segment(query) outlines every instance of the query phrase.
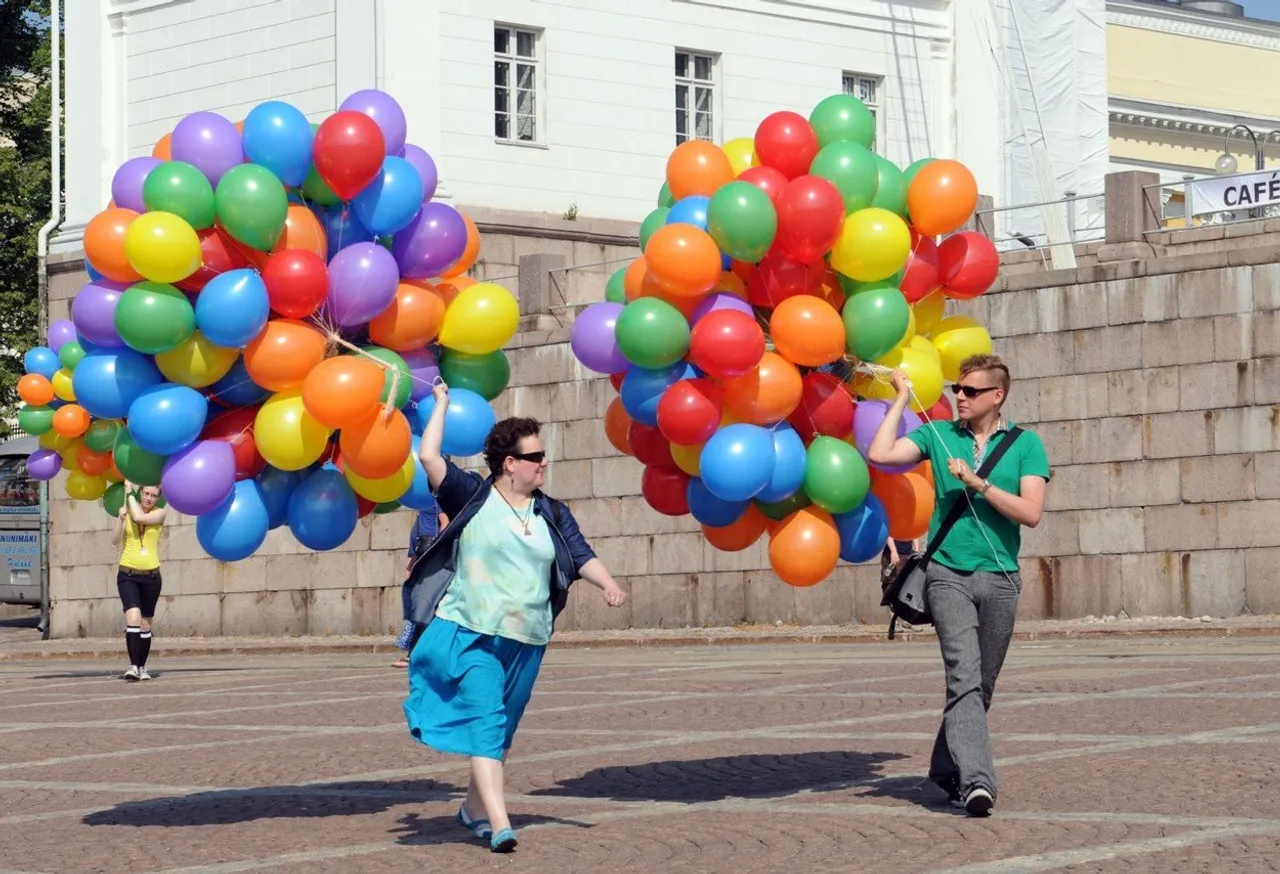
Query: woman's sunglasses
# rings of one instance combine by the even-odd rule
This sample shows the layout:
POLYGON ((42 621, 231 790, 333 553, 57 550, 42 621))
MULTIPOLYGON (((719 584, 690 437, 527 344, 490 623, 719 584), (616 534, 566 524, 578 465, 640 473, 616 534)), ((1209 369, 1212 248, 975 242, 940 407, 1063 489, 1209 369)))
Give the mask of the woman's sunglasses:
POLYGON ((511 456, 516 459, 531 462, 535 464, 541 464, 546 458, 546 451, 539 451, 530 453, 516 453, 511 456))
POLYGON ((999 387, 978 387, 955 384, 951 386, 952 392, 957 395, 962 395, 967 398, 972 399, 988 392, 996 390, 999 387))

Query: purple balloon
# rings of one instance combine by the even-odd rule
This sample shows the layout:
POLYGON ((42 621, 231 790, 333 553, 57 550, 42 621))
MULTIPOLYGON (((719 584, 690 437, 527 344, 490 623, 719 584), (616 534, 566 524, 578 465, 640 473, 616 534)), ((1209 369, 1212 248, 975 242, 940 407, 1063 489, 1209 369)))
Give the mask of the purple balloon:
POLYGON ((430 201, 434 197, 438 184, 438 169, 432 157, 422 148, 413 144, 404 145, 402 156, 418 171, 423 184, 424 202, 430 201))
POLYGON ((172 133, 171 150, 173 160, 187 162, 198 168, 208 179, 214 188, 225 173, 245 160, 241 137, 233 123, 216 113, 202 111, 190 114, 179 122, 172 133))
POLYGON ((703 300, 691 313, 690 324, 694 324, 711 312, 723 310, 736 310, 754 318, 754 311, 748 302, 730 293, 724 292, 715 292, 703 300))
MULTIPOLYGON (((891 406, 890 402, 880 399, 858 400, 854 410, 853 433, 856 447, 865 458, 876 433, 891 406)), ((897 430, 896 437, 901 437, 923 425, 922 419, 913 411, 908 409, 904 413, 897 430)), ((886 473, 902 473, 912 469, 917 465, 889 466, 867 462, 870 466, 886 473)))
POLYGON ((329 278, 327 302, 329 313, 339 327, 348 328, 364 324, 385 310, 394 299, 399 277, 396 261, 386 249, 376 243, 360 242, 346 247, 337 253, 329 264, 329 278))
POLYGON ((352 94, 339 106, 339 111, 355 111, 366 115, 374 120, 382 131, 385 142, 385 154, 396 155, 405 147, 407 124, 403 110, 394 98, 385 92, 375 89, 365 89, 352 94))
POLYGON ((437 277, 460 259, 465 251, 467 240, 467 229, 464 219, 456 210, 446 204, 430 202, 424 204, 418 214, 406 228, 394 235, 392 252, 404 278, 423 279, 437 277))
POLYGON ((115 313, 118 302, 128 285, 101 279, 86 284, 76 295, 72 303, 72 316, 76 332, 84 339, 97 346, 112 348, 120 348, 126 345, 117 332, 115 325, 115 313))
POLYGON ((62 458, 56 451, 42 448, 35 451, 27 458, 27 471, 32 478, 39 481, 47 481, 53 479, 61 469, 62 463, 62 458))
POLYGON ((621 303, 604 302, 590 305, 577 316, 571 330, 571 348, 578 360, 589 369, 602 374, 611 374, 623 371, 630 367, 630 363, 618 348, 615 334, 617 321, 624 308, 621 303))
POLYGON ((437 358, 430 349, 422 349, 399 354, 410 368, 411 380, 411 401, 415 403, 431 395, 433 384, 440 374, 437 358))
POLYGON ((76 328, 71 320, 61 319, 50 324, 47 334, 48 346, 56 353, 67 343, 77 340, 76 328))
POLYGON ((216 440, 202 440, 170 456, 163 466, 160 485, 168 504, 183 514, 196 516, 215 510, 229 498, 235 487, 235 452, 230 442, 216 440))
POLYGON ((113 178, 111 188, 111 196, 117 207, 129 209, 139 213, 147 211, 143 196, 143 187, 148 174, 162 162, 157 158, 150 156, 140 156, 128 160, 118 168, 113 178))

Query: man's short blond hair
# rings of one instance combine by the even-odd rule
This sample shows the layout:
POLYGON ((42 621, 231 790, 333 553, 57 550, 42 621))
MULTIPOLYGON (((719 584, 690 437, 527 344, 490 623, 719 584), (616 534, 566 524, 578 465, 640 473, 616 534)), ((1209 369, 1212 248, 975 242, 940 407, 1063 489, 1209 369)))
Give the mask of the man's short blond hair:
POLYGON ((990 375, 997 385, 1008 395, 1011 381, 1009 370, 1003 359, 995 355, 974 355, 961 361, 959 371, 961 377, 977 372, 984 372, 990 375))

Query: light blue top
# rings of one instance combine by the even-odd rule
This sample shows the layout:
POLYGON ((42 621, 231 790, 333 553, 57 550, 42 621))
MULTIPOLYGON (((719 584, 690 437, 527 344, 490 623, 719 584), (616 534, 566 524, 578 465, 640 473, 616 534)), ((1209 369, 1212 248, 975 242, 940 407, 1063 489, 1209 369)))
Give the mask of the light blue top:
POLYGON ((555 547, 549 528, 541 517, 533 512, 532 502, 517 513, 494 488, 479 511, 466 525, 460 536, 460 548, 456 572, 436 612, 437 616, 481 634, 493 635, 535 645, 546 645, 551 638, 553 621, 550 599, 550 569, 555 557, 555 547), (530 533, 525 534, 525 519, 530 533))

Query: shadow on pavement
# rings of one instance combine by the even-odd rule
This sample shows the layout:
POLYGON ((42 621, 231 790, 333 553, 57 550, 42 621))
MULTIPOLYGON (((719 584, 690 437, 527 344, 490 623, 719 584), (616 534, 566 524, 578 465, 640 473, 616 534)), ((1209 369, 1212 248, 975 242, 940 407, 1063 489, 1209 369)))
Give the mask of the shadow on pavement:
MULTIPOLYGON (((487 849, 487 845, 458 826, 453 816, 424 818, 413 812, 400 817, 397 828, 390 830, 391 834, 398 835, 396 843, 415 846, 460 843, 469 843, 487 849)), ((558 825, 585 829, 593 826, 589 823, 546 816, 523 814, 511 812, 511 825, 516 831, 538 825, 558 825)))

